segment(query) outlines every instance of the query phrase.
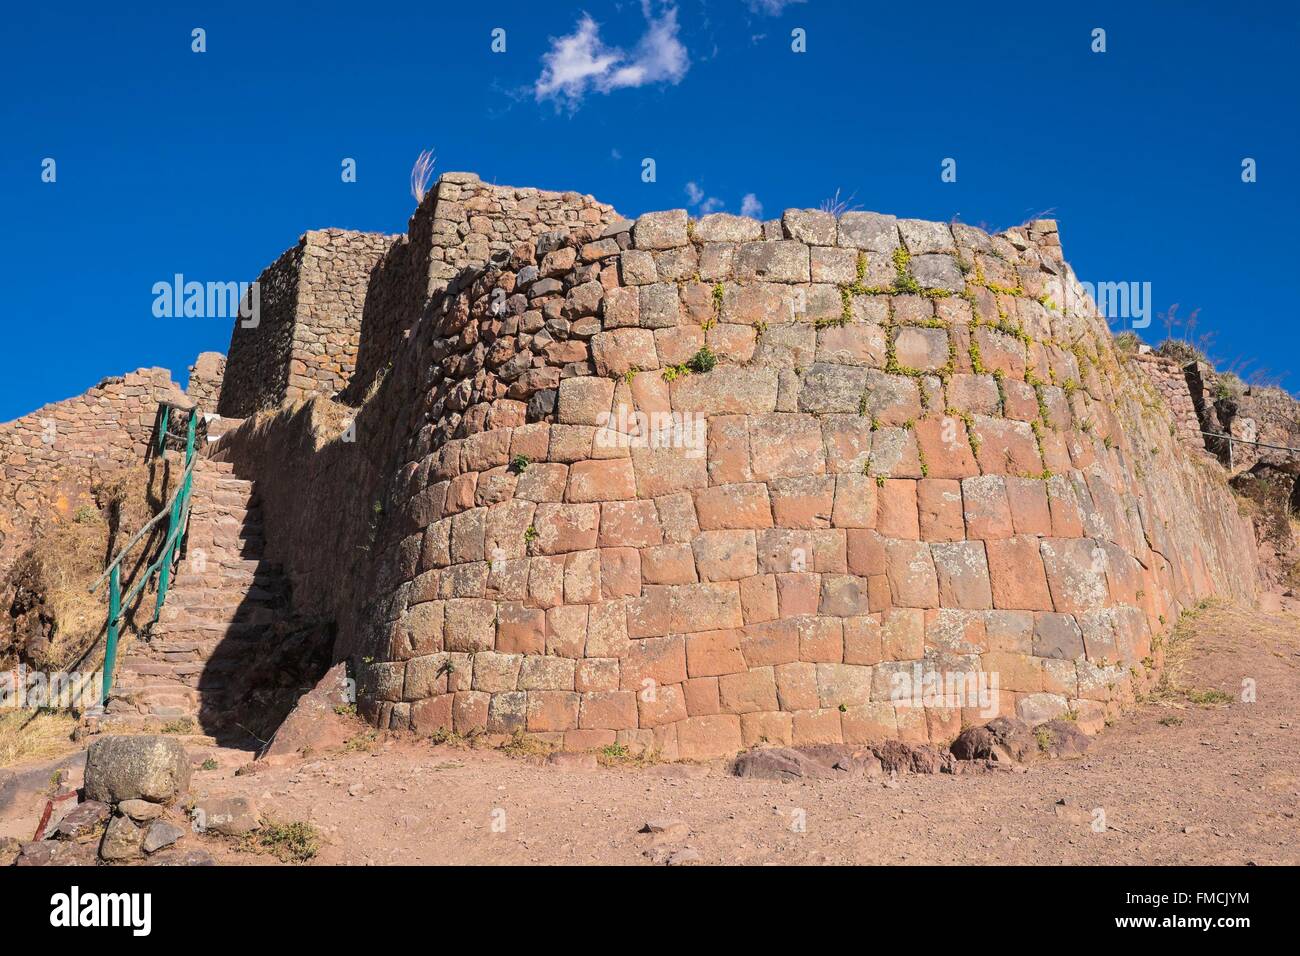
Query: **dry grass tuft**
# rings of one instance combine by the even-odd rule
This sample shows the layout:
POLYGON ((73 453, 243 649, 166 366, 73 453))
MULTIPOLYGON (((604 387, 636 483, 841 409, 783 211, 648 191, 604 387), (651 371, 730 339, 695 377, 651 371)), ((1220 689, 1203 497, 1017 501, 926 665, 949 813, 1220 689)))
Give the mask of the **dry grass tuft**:
POLYGON ((66 712, 0 709, 0 767, 9 766, 15 763, 53 758, 76 749, 76 745, 70 738, 77 725, 77 719, 66 712))
MULTIPOLYGON (((9 613, 0 617, 0 662, 21 661, 44 670, 70 670, 93 648, 103 632, 108 600, 105 586, 92 595, 87 588, 101 575, 108 560, 141 526, 162 508, 178 471, 174 462, 154 461, 115 471, 101 478, 91 490, 94 505, 81 505, 69 519, 47 525, 32 545, 15 562, 0 584, 0 609, 9 613)), ((122 566, 122 589, 128 588, 154 555, 168 531, 162 522, 129 556, 122 566)), ((135 606, 152 598, 142 595, 135 606)))

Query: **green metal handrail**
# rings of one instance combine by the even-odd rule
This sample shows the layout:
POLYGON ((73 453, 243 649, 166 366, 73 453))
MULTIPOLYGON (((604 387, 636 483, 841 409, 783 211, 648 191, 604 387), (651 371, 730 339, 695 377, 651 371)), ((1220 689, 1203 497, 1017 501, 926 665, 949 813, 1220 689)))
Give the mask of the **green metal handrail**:
POLYGON ((152 621, 157 623, 170 584, 172 567, 187 527, 191 508, 192 480, 198 457, 195 453, 198 408, 183 409, 166 403, 160 403, 157 422, 157 452, 162 454, 168 437, 185 440, 185 465, 178 488, 164 507, 137 532, 112 560, 104 572, 88 589, 93 594, 107 578, 109 585, 107 635, 101 692, 101 704, 106 703, 111 689, 119 635, 119 626, 124 610, 143 590, 155 573, 160 573, 152 621), (168 533, 157 558, 148 566, 125 595, 121 594, 120 565, 129 552, 165 515, 169 517, 168 533), (184 437, 168 431, 172 410, 187 412, 187 428, 184 437))

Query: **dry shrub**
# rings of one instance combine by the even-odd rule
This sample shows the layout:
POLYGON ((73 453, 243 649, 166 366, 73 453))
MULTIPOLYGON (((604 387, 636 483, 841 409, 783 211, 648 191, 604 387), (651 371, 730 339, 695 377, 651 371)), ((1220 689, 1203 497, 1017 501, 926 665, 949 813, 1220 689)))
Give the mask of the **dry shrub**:
MULTIPOLYGON (((42 670, 68 670, 92 649, 103 634, 108 601, 106 583, 92 595, 87 589, 103 572, 108 560, 163 506, 179 472, 174 462, 152 461, 103 475, 91 491, 95 506, 82 506, 70 520, 45 526, 0 582, 0 608, 9 613, 0 615, 0 664, 23 663, 42 670)), ((155 556, 168 531, 164 520, 132 551, 120 570, 124 593, 155 556)), ((135 609, 153 604, 142 594, 128 611, 127 626, 135 609)))

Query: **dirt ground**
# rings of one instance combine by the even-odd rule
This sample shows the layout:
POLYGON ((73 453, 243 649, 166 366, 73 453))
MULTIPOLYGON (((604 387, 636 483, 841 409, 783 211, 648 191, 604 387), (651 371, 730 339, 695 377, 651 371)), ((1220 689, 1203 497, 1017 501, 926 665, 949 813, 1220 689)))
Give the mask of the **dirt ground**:
MULTIPOLYGON (((1296 812, 1300 797, 1300 757, 1296 748, 1300 703, 1300 605, 1288 598, 1276 613, 1213 605, 1199 613, 1171 654, 1174 690, 1144 702, 1095 739, 1087 757, 1033 765, 1024 772, 775 783, 732 777, 724 764, 585 768, 407 739, 376 742, 370 752, 354 750, 243 776, 234 772, 249 759, 244 751, 209 749, 199 756, 217 761, 216 769, 195 771, 191 789, 196 796, 252 795, 268 819, 311 822, 320 832, 322 845, 312 864, 649 864, 656 837, 639 832, 648 821, 681 820, 687 826, 658 839, 669 851, 689 846, 704 864, 1111 864, 1296 864, 1300 859, 1296 812), (1243 680, 1254 680, 1256 703, 1241 702, 1243 680)), ((276 862, 269 856, 240 849, 226 838, 190 835, 182 843, 207 848, 219 862, 239 865, 276 862)))

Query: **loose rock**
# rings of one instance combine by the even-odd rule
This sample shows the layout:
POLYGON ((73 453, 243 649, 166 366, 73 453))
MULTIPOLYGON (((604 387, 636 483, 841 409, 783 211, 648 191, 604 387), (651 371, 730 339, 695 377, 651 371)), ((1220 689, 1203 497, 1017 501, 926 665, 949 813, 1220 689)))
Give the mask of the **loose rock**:
POLYGON ((135 799, 122 801, 117 808, 121 813, 129 817, 136 822, 148 822, 156 819, 162 815, 165 809, 162 805, 144 800, 135 799))
POLYGON ((89 800, 77 805, 61 820, 50 836, 56 839, 79 840, 88 840, 97 836, 101 828, 110 817, 111 811, 109 805, 93 800, 89 800))
POLYGON ((142 846, 146 854, 150 854, 176 843, 182 837, 183 832, 180 828, 165 820, 156 820, 149 827, 145 835, 142 846))
POLYGON ((185 749, 179 741, 163 736, 118 736, 102 737, 94 741, 88 750, 85 774, 85 792, 88 799, 113 804, 126 800, 141 799, 164 804, 169 803, 188 788, 190 777, 190 764, 185 749))
POLYGON ((196 804, 192 813, 196 830, 201 832, 209 831, 231 836, 241 836, 258 829, 261 825, 259 813, 253 801, 246 797, 208 798, 196 804))
POLYGON ((115 816, 109 822, 100 845, 99 853, 101 858, 110 862, 130 860, 140 856, 144 832, 127 818, 122 816, 115 816))

